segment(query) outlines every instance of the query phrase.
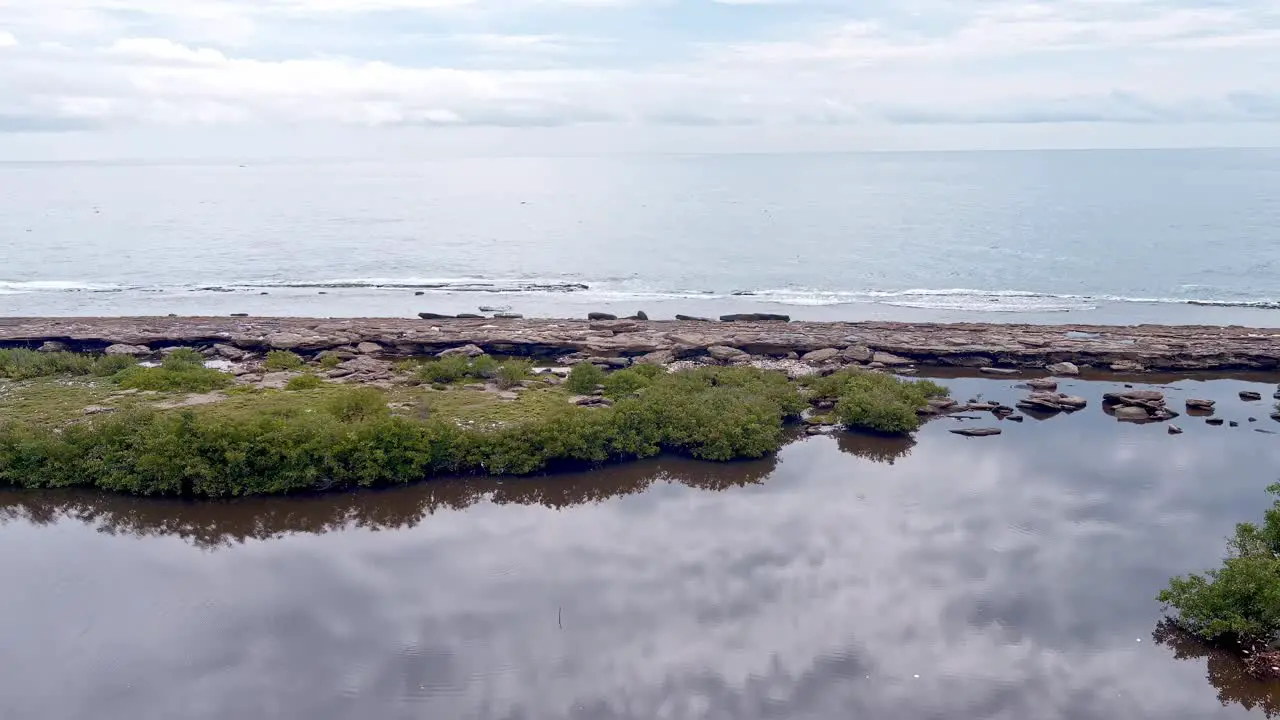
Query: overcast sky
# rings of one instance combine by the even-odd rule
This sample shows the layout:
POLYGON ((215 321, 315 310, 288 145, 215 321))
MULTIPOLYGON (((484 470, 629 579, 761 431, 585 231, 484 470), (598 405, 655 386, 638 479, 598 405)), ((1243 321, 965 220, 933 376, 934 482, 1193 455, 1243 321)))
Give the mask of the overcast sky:
POLYGON ((1280 144, 1280 0, 360 0, 0 0, 0 159, 179 155, 425 152, 683 151, 1280 144))

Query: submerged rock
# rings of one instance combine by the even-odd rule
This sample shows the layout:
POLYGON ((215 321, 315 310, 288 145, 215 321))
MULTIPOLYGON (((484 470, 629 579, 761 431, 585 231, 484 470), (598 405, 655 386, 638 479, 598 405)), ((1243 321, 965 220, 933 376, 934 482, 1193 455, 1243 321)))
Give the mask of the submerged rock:
POLYGON ((1262 397, 1261 393, 1253 391, 1241 391, 1239 394, 1240 399, 1246 401, 1260 401, 1262 397))
POLYGON ((959 429, 954 429, 950 431, 951 433, 968 437, 983 437, 999 435, 1002 433, 1002 430, 997 428, 963 428, 959 429))
POLYGON ((989 367, 980 367, 979 371, 986 374, 1008 376, 1020 374, 1020 371, 1016 369, 989 367))
POLYGON ((1135 406, 1122 406, 1115 409, 1114 414, 1117 420, 1124 421, 1146 421, 1152 419, 1151 416, 1146 409, 1135 406))

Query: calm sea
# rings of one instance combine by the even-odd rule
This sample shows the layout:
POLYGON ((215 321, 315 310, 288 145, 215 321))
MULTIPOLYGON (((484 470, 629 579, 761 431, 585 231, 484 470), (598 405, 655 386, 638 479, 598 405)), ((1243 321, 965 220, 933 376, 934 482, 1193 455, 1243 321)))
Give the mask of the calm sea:
POLYGON ((0 315, 167 314, 411 315, 422 310, 462 312, 490 306, 535 315, 577 315, 589 310, 646 311, 655 317, 770 309, 812 319, 882 318, 1054 322, 1280 323, 1280 150, 1181 151, 662 156, 361 162, 340 164, 0 164, 0 315))

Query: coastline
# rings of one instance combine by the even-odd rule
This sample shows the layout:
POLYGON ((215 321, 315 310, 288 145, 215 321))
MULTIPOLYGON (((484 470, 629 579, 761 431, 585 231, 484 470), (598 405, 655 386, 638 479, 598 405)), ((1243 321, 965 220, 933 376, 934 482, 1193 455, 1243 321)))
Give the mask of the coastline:
POLYGON ((492 354, 548 358, 569 355, 633 358, 670 353, 672 360, 706 356, 712 347, 729 347, 754 355, 784 356, 830 349, 865 349, 927 367, 1042 369, 1049 364, 1067 362, 1102 372, 1182 371, 1215 372, 1280 369, 1280 330, 1234 326, 1140 325, 1126 326, 1069 324, 1043 325, 980 323, 825 322, 740 321, 529 319, 230 317, 50 317, 0 318, 0 347, 37 347, 50 342, 78 351, 100 351, 112 345, 144 346, 154 351, 165 347, 220 344, 246 350, 290 350, 306 354, 372 343, 388 356, 422 356, 470 344, 492 354))

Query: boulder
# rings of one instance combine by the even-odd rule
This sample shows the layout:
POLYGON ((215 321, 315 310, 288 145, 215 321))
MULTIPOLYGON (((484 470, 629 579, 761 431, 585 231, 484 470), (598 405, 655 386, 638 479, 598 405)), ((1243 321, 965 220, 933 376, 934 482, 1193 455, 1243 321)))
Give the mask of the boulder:
POLYGON ((875 351, 872 356, 872 362, 879 363, 885 367, 899 367, 913 364, 912 360, 886 352, 880 351, 875 351))
POLYGON ((1080 371, 1077 365, 1070 362, 1060 362, 1046 365, 1045 370, 1053 375, 1072 376, 1079 375, 1080 371))
POLYGON ((1151 415, 1144 408, 1133 406, 1121 406, 1115 409, 1114 414, 1117 420, 1126 421, 1146 421, 1151 419, 1151 415))
POLYGON ((1216 403, 1214 400, 1198 399, 1186 399, 1186 406, 1188 410, 1213 410, 1216 403))
POLYGON ((839 356, 840 350, 833 348, 826 348, 806 353, 801 359, 811 364, 820 364, 828 362, 839 356))
POLYGON ((436 354, 437 357, 448 357, 456 355, 464 355, 468 357, 475 357, 486 354, 483 349, 473 344, 468 344, 460 347, 450 348, 436 354))
POLYGON ((419 318, 426 320, 453 319, 456 316, 427 312, 421 312, 417 314, 419 318))
POLYGON ((734 314, 722 315, 719 319, 723 322, 746 322, 767 321, 790 322, 790 317, 786 315, 767 313, 744 313, 742 314, 734 314))
POLYGON ((52 352, 66 352, 70 351, 70 347, 65 343, 58 341, 45 341, 38 349, 38 351, 47 353, 52 352))
POLYGON ((151 354, 151 349, 144 345, 113 344, 106 348, 104 352, 106 355, 125 356, 142 356, 151 354))
POLYGON ((1260 401, 1262 397, 1261 393, 1253 391, 1240 391, 1239 394, 1240 399, 1246 401, 1260 401))
POLYGON ((963 428, 959 429, 954 429, 950 431, 951 433, 968 437, 983 437, 999 435, 1002 433, 1002 430, 995 428, 963 428))
POLYGON ((1034 390, 1043 391, 1056 391, 1058 388, 1058 384, 1056 381, 1049 379, 1032 379, 1027 381, 1023 384, 1034 390))
POLYGON ((1221 418, 1207 418, 1205 422, 1209 425, 1214 426, 1219 426, 1223 425, 1225 421, 1221 418))
POLYGON ((641 310, 636 313, 630 319, 641 321, 648 321, 649 317, 645 311, 641 310))
POLYGON ((713 359, 724 362, 734 360, 748 354, 743 351, 736 348, 725 346, 712 346, 708 348, 707 352, 713 359))
POLYGON ((376 354, 382 352, 383 348, 376 343, 370 342, 361 342, 356 347, 356 351, 361 354, 376 354))
POLYGON ((215 344, 213 348, 217 355, 226 359, 234 361, 242 360, 250 354, 248 352, 232 346, 224 344, 215 344))
POLYGON ((589 321, 610 321, 617 320, 617 316, 613 314, 601 312, 590 312, 587 317, 589 321))
POLYGON ((712 319, 703 317, 678 314, 674 317, 679 321, 700 322, 713 322, 712 319))
POLYGON ((675 361, 674 354, 668 350, 661 350, 646 354, 635 360, 636 364, 665 366, 675 361))
POLYGON ((1016 375, 1020 373, 1020 371, 1016 369, 1001 368, 985 366, 979 368, 979 372, 987 374, 1006 376, 1016 375))
POLYGON ((1143 372, 1147 369, 1142 365, 1134 361, 1122 360, 1111 364, 1110 369, 1115 372, 1143 372))
POLYGON ((853 362, 866 363, 872 360, 874 353, 868 347, 861 345, 851 345, 840 351, 839 358, 847 362, 853 362))

